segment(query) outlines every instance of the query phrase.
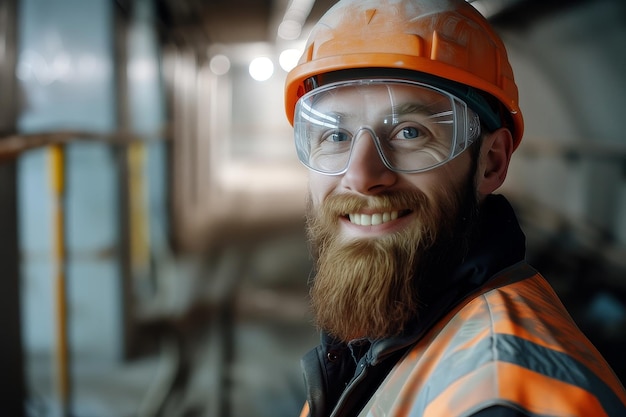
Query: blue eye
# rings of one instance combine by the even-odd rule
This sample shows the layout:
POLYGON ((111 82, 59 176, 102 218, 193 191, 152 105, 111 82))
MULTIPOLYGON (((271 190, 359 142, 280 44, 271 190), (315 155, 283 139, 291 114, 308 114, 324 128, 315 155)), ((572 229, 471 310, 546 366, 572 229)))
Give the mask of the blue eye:
POLYGON ((333 131, 326 136, 325 140, 331 142, 342 142, 350 140, 350 135, 343 131, 333 131))
POLYGON ((421 136, 421 133, 419 129, 415 127, 405 127, 400 130, 396 136, 396 138, 401 139, 415 139, 421 136))

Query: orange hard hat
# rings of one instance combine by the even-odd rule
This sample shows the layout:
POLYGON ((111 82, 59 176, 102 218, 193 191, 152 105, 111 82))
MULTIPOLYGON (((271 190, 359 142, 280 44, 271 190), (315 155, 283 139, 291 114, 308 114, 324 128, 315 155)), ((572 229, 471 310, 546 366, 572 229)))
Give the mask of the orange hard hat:
POLYGON ((501 123, 511 130, 515 148, 520 144, 524 127, 522 115, 518 105, 518 92, 504 44, 484 17, 464 0, 341 0, 326 12, 312 30, 300 61, 287 75, 285 90, 285 101, 287 118, 292 125, 297 100, 316 85, 310 81, 328 74, 348 70, 378 69, 382 76, 386 72, 410 72, 457 85, 468 86, 495 102, 501 123))

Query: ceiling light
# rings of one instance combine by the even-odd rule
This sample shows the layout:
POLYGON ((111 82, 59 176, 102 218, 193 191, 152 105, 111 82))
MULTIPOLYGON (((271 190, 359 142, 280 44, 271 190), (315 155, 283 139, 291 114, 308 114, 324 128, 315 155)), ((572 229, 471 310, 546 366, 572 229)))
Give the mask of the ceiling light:
POLYGON ((230 67, 230 62, 229 58, 221 54, 219 54, 212 57, 209 64, 210 69, 214 74, 219 75, 224 75, 229 71, 230 67))
POLYGON ((279 57, 279 63, 282 69, 287 72, 294 68, 296 66, 301 54, 301 51, 297 49, 287 49, 282 51, 279 57))
POLYGON ((253 79, 257 81, 264 81, 268 79, 272 76, 274 71, 274 67, 273 63, 270 58, 266 57, 257 57, 250 63, 249 68, 249 72, 253 79))

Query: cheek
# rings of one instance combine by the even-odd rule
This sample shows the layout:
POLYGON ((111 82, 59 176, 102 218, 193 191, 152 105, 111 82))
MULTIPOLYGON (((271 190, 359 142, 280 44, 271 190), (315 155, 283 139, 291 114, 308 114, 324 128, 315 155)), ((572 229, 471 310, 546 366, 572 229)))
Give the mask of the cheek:
POLYGON ((339 183, 339 176, 332 176, 311 172, 309 175, 309 184, 310 200, 314 207, 318 207, 325 199, 330 194, 335 190, 339 183))
POLYGON ((417 188, 429 197, 433 201, 440 200, 442 194, 450 194, 464 186, 467 182, 467 178, 470 173, 471 163, 471 159, 468 152, 466 152, 453 160, 435 169, 412 176, 408 176, 407 179, 415 188, 417 188))

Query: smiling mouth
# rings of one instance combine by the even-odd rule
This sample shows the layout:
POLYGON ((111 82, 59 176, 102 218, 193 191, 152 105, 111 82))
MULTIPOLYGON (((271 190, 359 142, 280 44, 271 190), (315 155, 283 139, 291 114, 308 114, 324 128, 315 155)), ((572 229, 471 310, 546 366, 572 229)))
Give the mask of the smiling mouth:
POLYGON ((351 213, 346 216, 352 224, 363 226, 375 226, 383 224, 397 219, 400 217, 404 216, 410 212, 410 210, 406 210, 400 211, 397 210, 393 211, 369 214, 361 213, 351 213))

